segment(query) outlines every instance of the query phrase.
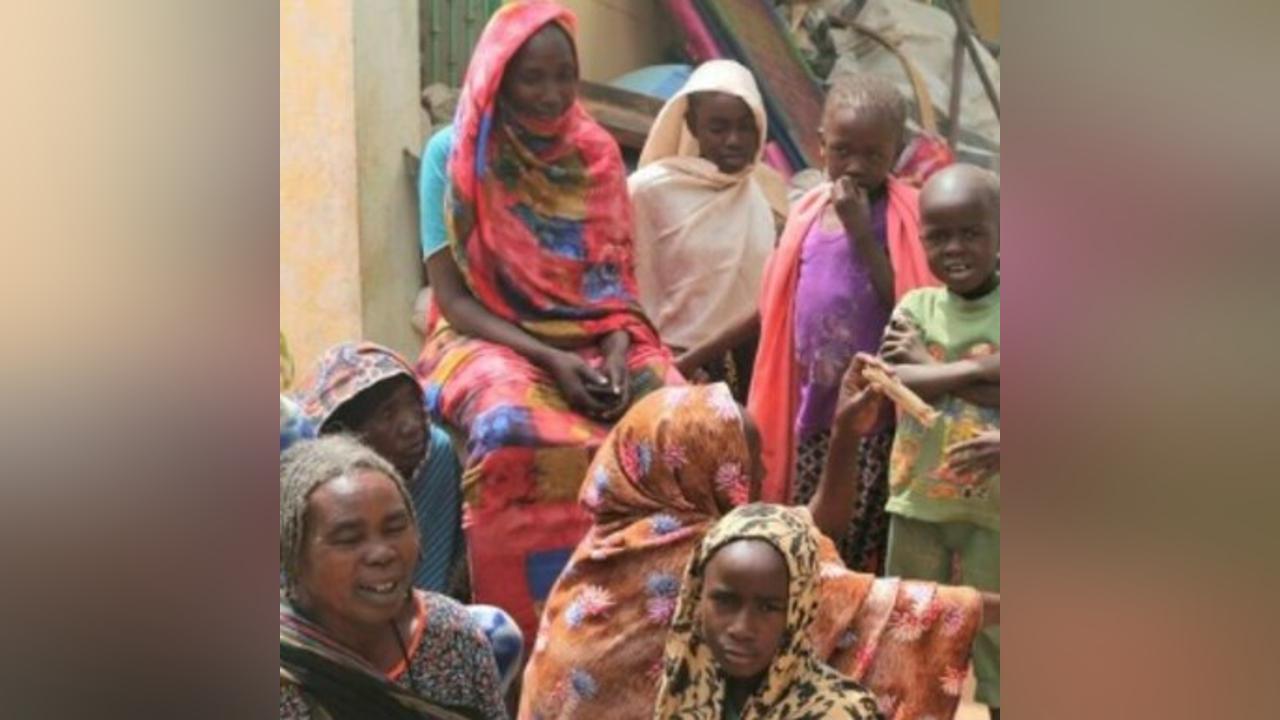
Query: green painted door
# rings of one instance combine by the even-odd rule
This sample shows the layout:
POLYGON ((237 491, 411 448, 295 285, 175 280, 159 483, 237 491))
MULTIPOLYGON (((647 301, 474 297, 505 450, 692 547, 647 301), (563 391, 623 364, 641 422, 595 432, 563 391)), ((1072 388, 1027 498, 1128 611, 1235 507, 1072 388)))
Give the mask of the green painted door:
POLYGON ((421 56, 421 87, 440 82, 456 87, 460 85, 471 53, 486 22, 501 4, 501 0, 420 0, 421 56))

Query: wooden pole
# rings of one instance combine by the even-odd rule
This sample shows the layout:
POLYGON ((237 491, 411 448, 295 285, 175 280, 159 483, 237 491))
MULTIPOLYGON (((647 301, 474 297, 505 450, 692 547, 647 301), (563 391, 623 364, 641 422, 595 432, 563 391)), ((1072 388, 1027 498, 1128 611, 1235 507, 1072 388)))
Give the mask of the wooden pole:
POLYGON ((964 44, 972 60, 996 116, 999 120, 1000 113, 999 98, 988 73, 979 56, 975 42, 969 31, 969 25, 957 7, 956 2, 961 2, 965 0, 944 0, 951 15, 957 26, 957 36, 964 44))
POLYGON ((957 26, 957 33, 953 41, 953 59, 948 110, 948 118, 947 141, 954 152, 957 144, 960 126, 960 116, 964 63, 966 50, 957 26))

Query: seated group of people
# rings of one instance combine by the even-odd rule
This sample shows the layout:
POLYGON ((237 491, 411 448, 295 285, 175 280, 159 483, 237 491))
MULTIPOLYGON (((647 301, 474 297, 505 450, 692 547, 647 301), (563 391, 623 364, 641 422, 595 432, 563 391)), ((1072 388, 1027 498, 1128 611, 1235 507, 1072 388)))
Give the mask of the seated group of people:
POLYGON ((553 1, 505 4, 488 23, 470 60, 454 124, 429 140, 420 176, 424 259, 434 296, 425 346, 415 364, 372 342, 332 347, 281 407, 281 717, 506 717, 512 709, 522 718, 913 718, 953 714, 972 657, 982 700, 999 716, 999 185, 988 171, 958 164, 938 171, 920 192, 891 174, 905 134, 905 103, 891 86, 870 77, 831 89, 822 120, 828 180, 789 205, 780 180, 761 163, 768 119, 751 71, 732 61, 705 62, 660 113, 630 182, 617 144, 578 104, 574 15, 553 1), (931 427, 902 415, 862 375, 869 366, 896 377, 941 412, 931 427))

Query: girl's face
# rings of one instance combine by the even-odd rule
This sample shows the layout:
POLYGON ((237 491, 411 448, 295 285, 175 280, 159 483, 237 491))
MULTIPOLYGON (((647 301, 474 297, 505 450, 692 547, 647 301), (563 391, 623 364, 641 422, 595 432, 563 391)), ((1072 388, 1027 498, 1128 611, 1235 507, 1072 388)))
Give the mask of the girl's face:
POLYGON ((362 470, 352 475, 339 477, 320 486, 309 496, 306 514, 306 529, 297 580, 299 602, 330 630, 340 631, 345 627, 370 627, 394 619, 408 596, 419 547, 418 533, 404 500, 392 479, 377 471, 362 470))
POLYGON ((523 44, 508 64, 502 82, 500 93, 501 100, 517 115, 543 120, 557 119, 572 106, 576 98, 578 71, 573 45, 567 34, 557 25, 551 23, 544 27, 523 44))
POLYGON ((902 132, 885 113, 845 105, 833 108, 826 115, 822 132, 823 154, 828 176, 833 182, 847 175, 858 185, 867 190, 877 190, 883 186, 897 159, 902 132))
POLYGON ((745 680, 756 678, 766 672, 781 646, 786 628, 789 588, 789 576, 784 558, 771 544, 760 540, 747 539, 732 542, 721 547, 707 564, 700 608, 704 636, 718 665, 731 678, 745 680))
POLYGON ((686 122, 690 131, 698 141, 701 156, 715 164, 722 174, 735 174, 754 162, 760 145, 760 134, 754 114, 746 102, 737 96, 720 92, 701 92, 689 97, 686 122))

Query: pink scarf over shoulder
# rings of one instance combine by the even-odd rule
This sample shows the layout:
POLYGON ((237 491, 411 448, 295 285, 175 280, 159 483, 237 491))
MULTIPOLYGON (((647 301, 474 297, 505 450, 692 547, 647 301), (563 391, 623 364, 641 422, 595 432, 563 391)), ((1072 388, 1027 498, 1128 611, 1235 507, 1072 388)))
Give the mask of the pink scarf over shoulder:
MULTIPOLYGON (((825 182, 805 194, 793 208, 780 240, 766 267, 759 305, 761 314, 760 350, 755 363, 747 406, 761 431, 766 474, 762 499, 767 502, 790 502, 796 452, 794 426, 798 403, 798 370, 794 358, 795 320, 794 313, 801 253, 805 237, 830 200, 832 183, 825 182)), ((886 223, 887 245, 894 274, 895 302, 912 289, 940 284, 929 270, 919 236, 918 190, 892 176, 888 182, 888 205, 886 223)))

